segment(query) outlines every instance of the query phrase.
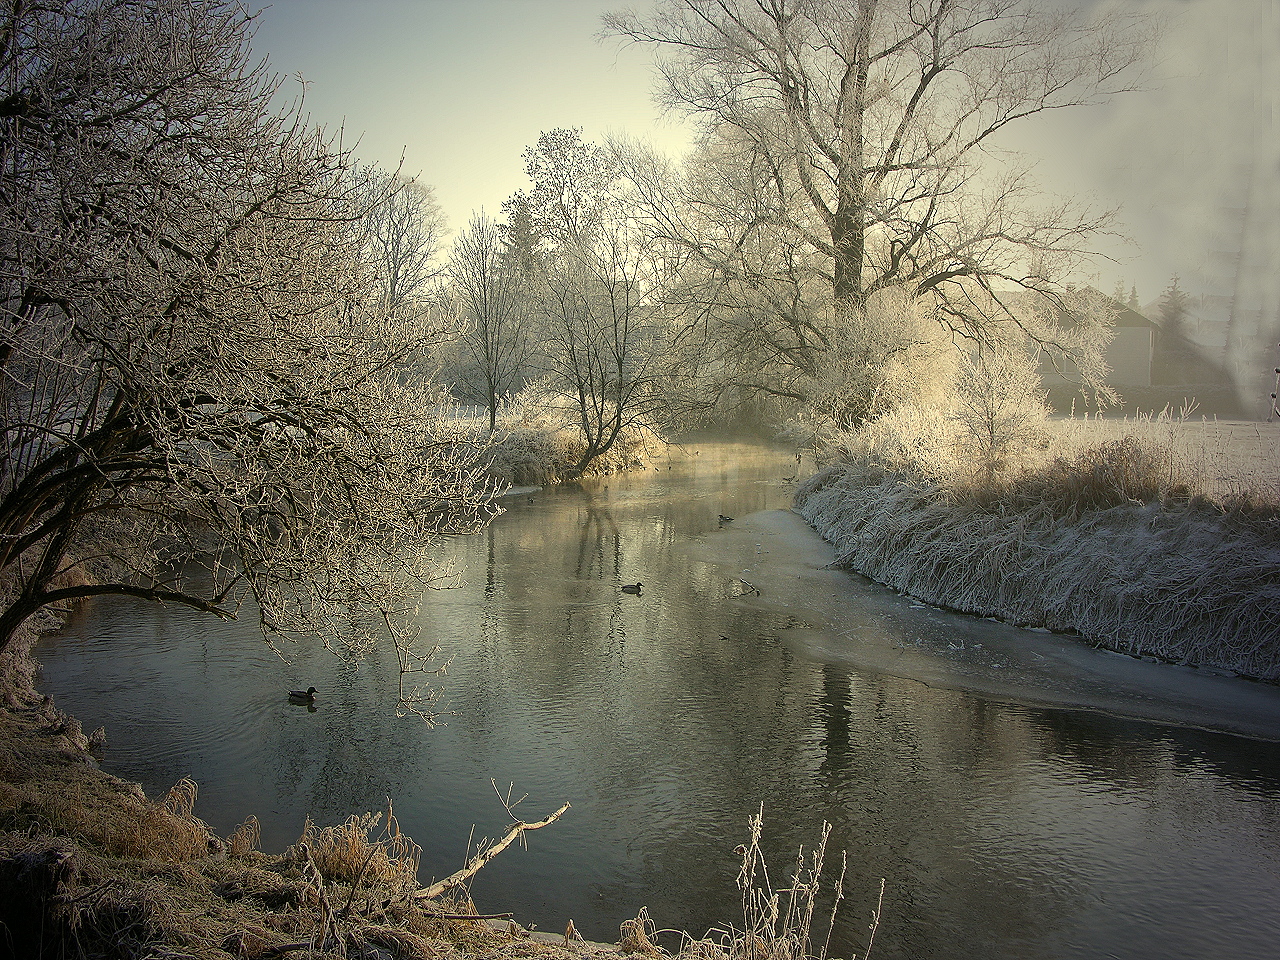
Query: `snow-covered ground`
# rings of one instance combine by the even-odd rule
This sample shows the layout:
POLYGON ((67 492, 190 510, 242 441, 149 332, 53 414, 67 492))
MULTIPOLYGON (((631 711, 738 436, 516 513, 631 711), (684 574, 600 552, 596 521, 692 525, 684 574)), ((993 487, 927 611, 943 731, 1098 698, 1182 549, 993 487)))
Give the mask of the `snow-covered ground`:
POLYGON ((1076 636, 1023 629, 1000 622, 941 610, 900 595, 861 576, 834 567, 837 549, 822 539, 795 511, 767 511, 742 517, 693 545, 697 558, 720 566, 726 576, 748 582, 760 591, 735 601, 771 614, 790 613, 796 622, 780 639, 803 648, 809 656, 915 680, 927 685, 969 691, 989 698, 1104 713, 1280 741, 1280 686, 1245 680, 1223 670, 1160 663, 1097 649, 1076 636))

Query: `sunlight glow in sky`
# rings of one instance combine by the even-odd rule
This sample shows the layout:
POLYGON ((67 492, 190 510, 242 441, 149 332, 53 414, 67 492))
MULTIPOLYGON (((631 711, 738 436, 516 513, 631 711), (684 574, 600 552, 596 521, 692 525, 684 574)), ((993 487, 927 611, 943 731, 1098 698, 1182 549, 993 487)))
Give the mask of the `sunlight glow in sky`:
MULTIPOLYGON (((545 129, 578 125, 591 140, 613 131, 643 138, 676 155, 688 145, 691 132, 678 117, 663 119, 652 100, 651 51, 595 40, 601 13, 625 4, 608 0, 275 0, 261 13, 253 48, 279 73, 304 77, 307 107, 314 121, 343 129, 348 143, 358 139, 360 158, 394 169, 404 157, 404 170, 433 185, 455 231, 482 207, 496 217, 503 200, 526 183, 520 154, 545 129)), ((1154 301, 1175 272, 1193 294, 1246 296, 1263 314, 1280 319, 1280 193, 1280 0, 1096 0, 1136 6, 1169 17, 1169 27, 1149 89, 1096 109, 1059 112, 1024 125, 1009 144, 1039 159, 1038 177, 1049 189, 1091 198, 1100 206, 1122 205, 1121 225, 1135 245, 1106 242, 1105 251, 1123 262, 1099 265, 1088 279, 1109 293, 1117 281, 1136 284, 1143 304, 1154 301)))
POLYGON ((589 140, 615 131, 645 137, 672 154, 684 150, 691 134, 677 118, 665 123, 652 101, 648 51, 595 41, 601 14, 619 6, 612 0, 297 0, 275 0, 261 15, 253 49, 268 56, 276 72, 304 76, 308 109, 316 121, 335 127, 345 117, 347 135, 360 138, 359 156, 394 170, 404 152, 404 170, 433 185, 454 229, 460 229, 480 206, 497 216, 503 200, 526 184, 521 151, 535 142, 541 130, 580 126, 589 140))

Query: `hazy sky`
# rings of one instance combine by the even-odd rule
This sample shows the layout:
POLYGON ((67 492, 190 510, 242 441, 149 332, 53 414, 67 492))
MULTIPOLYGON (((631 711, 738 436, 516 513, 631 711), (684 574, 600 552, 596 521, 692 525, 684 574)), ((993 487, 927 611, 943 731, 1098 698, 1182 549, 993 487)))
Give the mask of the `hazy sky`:
MULTIPOLYGON (((662 119, 651 99, 650 51, 595 41, 600 14, 621 4, 604 0, 275 0, 260 16, 254 47, 281 74, 301 74, 312 119, 332 127, 342 123, 362 158, 394 168, 403 153, 405 170, 431 184, 456 230, 481 206, 496 216, 505 197, 526 184, 520 152, 548 128, 579 125, 588 139, 616 131, 649 138, 673 154, 688 144, 689 133, 678 119, 662 119)), ((1107 245, 1124 263, 1099 266, 1091 279, 1109 293, 1117 280, 1136 284, 1144 304, 1156 298, 1174 272, 1192 293, 1243 298, 1270 318, 1280 318, 1280 6, 1280 0, 1097 0, 1118 3, 1167 17, 1169 26, 1148 90, 1089 111, 1061 112, 1022 127, 1015 145, 1039 160, 1038 176, 1048 188, 1092 197, 1101 205, 1123 204, 1123 226, 1137 246, 1107 245)))

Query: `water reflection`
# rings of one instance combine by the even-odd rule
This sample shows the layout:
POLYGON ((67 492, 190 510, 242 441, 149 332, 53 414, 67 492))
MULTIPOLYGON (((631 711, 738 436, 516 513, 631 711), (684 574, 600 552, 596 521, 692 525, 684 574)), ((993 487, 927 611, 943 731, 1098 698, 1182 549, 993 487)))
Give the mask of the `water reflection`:
MULTIPOLYGON (((202 784, 197 812, 225 833, 251 812, 263 821, 264 847, 277 850, 297 838, 307 814, 327 823, 394 801, 401 825, 424 846, 423 881, 459 867, 472 826, 492 836, 506 823, 490 781, 531 794, 521 810, 535 818, 569 799, 569 815, 480 873, 473 891, 480 903, 556 930, 569 917, 591 937, 616 939, 618 923, 645 904, 661 925, 700 931, 735 919, 735 845, 744 840, 747 817, 765 803, 766 847, 777 879, 825 820, 833 824, 832 849, 849 851, 848 897, 832 941, 832 955, 861 954, 882 875, 889 883, 876 957, 1135 957, 1266 956, 1280 940, 1280 748, 1239 739, 1065 711, 1034 710, 849 668, 830 655, 820 626, 744 593, 739 571, 689 560, 688 541, 716 534, 719 518, 787 505, 793 456, 725 446, 673 461, 670 468, 517 498, 484 533, 446 544, 467 582, 424 604, 423 628, 454 660, 445 683, 449 725, 434 731, 393 715, 395 658, 372 658, 356 669, 302 648, 291 666, 276 659, 246 627, 125 600, 92 605, 42 651, 47 684, 63 708, 109 731, 108 768, 157 792, 190 774, 202 784), (285 691, 314 684, 321 690, 314 714, 289 705, 285 691), (619 586, 643 580, 644 596, 627 596, 619 586)), ((881 618, 862 625, 845 640, 901 627, 881 618)))

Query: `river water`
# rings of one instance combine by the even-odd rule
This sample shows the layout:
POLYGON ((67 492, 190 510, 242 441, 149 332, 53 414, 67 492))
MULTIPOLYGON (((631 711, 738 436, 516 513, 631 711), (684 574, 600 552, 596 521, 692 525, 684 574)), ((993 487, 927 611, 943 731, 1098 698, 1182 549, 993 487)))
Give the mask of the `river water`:
MULTIPOLYGON (((1208 706, 1159 723, 1116 715, 1164 717, 1158 680, 1132 679, 1128 699, 1108 700, 1018 665, 1017 658, 1104 657, 1080 644, 924 608, 821 564, 824 546, 772 535, 791 499, 792 453, 724 443, 690 447, 646 471, 507 498, 508 509, 483 532, 440 545, 465 582, 426 597, 423 628, 452 660, 444 685, 445 726, 394 715, 396 659, 373 657, 355 668, 308 647, 283 663, 245 623, 224 623, 183 609, 115 599, 87 603, 62 632, 39 646, 45 688, 63 709, 109 735, 103 767, 159 795, 184 775, 200 783, 196 813, 225 835, 251 813, 263 823, 263 849, 277 851, 297 839, 308 816, 323 825, 394 802, 401 828, 423 846, 423 882, 461 867, 470 841, 500 835, 508 821, 493 786, 526 798, 516 812, 532 821, 571 801, 567 815, 485 867, 471 888, 478 905, 559 932, 569 917, 588 938, 616 941, 619 923, 645 905, 659 926, 694 932, 741 921, 734 849, 762 803, 772 878, 780 886, 800 844, 812 846, 824 821, 832 824, 829 861, 847 851, 848 873, 830 954, 862 956, 883 877, 886 891, 874 958, 1280 957, 1280 722, 1267 740, 1213 731, 1213 703, 1280 702, 1272 688, 1216 677, 1208 706), (288 703, 285 691, 312 684, 321 690, 314 711, 288 703), (642 596, 621 594, 619 586, 642 580, 642 596)), ((1139 664, 1157 678, 1181 668, 1139 664)))

